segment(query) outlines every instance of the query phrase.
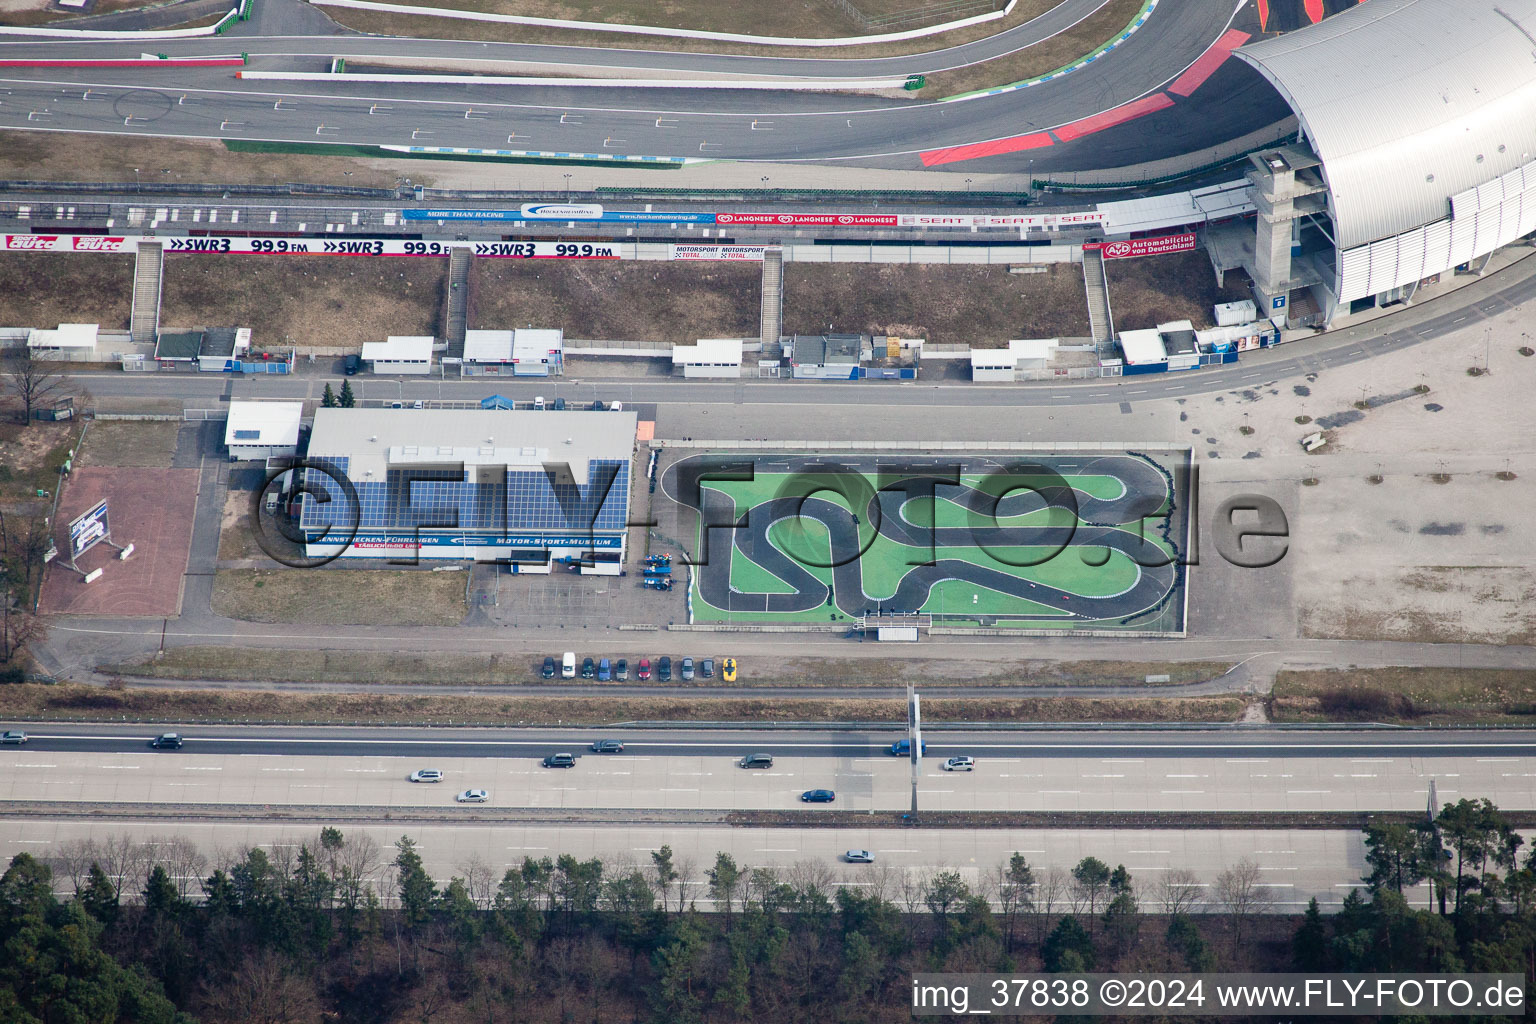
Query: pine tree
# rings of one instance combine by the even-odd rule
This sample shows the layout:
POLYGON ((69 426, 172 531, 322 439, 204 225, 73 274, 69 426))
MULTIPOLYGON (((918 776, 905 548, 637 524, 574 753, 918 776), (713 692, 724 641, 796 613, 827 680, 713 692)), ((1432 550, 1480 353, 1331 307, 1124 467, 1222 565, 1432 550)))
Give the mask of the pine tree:
POLYGON ((330 383, 328 381, 324 388, 322 399, 322 408, 332 408, 337 407, 337 399, 330 383))
POLYGON ((344 381, 341 390, 338 401, 339 407, 344 408, 353 408, 355 405, 355 397, 350 385, 350 381, 344 381))

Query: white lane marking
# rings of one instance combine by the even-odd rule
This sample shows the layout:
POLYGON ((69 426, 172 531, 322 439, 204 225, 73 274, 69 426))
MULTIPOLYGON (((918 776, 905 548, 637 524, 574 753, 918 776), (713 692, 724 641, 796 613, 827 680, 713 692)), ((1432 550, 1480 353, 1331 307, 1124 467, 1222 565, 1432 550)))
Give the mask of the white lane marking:
POLYGON ((141 766, 137 765, 101 765, 96 767, 105 770, 139 770, 141 766))
POLYGON ((49 769, 58 767, 54 764, 28 763, 17 763, 12 767, 21 768, 32 768, 49 769))

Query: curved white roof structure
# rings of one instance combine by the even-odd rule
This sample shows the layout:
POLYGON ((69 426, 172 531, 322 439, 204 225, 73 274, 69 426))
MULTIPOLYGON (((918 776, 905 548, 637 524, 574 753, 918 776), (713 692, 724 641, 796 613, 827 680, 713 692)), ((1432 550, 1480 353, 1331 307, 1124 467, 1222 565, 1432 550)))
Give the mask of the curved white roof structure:
POLYGON ((1536 183, 1536 0, 1368 0, 1313 27, 1239 49, 1237 55, 1257 68, 1291 104, 1323 166, 1338 249, 1346 250, 1452 217, 1451 198, 1523 169, 1501 192, 1527 192, 1536 183))

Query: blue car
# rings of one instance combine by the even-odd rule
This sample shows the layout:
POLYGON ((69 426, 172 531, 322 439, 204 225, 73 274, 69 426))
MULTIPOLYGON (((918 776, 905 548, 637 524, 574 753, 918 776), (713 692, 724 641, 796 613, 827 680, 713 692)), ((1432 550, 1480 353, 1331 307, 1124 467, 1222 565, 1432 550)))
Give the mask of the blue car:
POLYGON ((814 789, 803 792, 801 796, 802 802, 815 803, 830 803, 835 801, 835 791, 824 789, 814 789))
MULTIPOLYGON (((891 744, 888 749, 888 753, 893 756, 906 756, 910 754, 911 747, 910 740, 904 739, 891 744)), ((927 748, 927 744, 925 740, 921 746, 921 754, 926 756, 927 748)))
POLYGON ((610 660, 606 658, 602 658, 599 663, 597 677, 598 681, 611 681, 612 676, 610 660))

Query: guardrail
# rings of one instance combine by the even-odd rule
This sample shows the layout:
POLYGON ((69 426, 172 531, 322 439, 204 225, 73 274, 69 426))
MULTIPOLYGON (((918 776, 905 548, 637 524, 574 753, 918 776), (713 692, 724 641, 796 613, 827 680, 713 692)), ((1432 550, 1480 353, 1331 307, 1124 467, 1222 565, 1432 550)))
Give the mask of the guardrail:
POLYGON ((0 35, 84 39, 117 40, 131 41, 191 38, 221 34, 225 27, 238 18, 238 8, 232 8, 217 24, 198 28, 158 30, 94 30, 47 26, 0 26, 0 35))

